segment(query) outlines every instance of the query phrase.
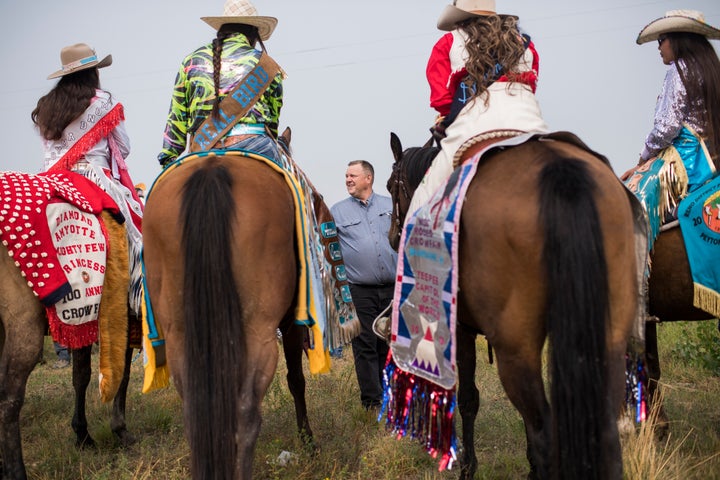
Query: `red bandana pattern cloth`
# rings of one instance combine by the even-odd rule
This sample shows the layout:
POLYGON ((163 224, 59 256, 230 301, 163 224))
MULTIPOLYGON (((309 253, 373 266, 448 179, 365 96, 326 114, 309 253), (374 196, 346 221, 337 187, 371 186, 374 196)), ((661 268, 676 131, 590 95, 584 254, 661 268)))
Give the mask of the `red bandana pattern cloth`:
MULTIPOLYGON (((115 216, 119 215, 118 207, 110 197, 93 183, 81 175, 70 172, 47 173, 35 175, 17 172, 1 172, 0 177, 0 187, 2 194, 0 205, 0 239, 26 279, 29 287, 46 307, 52 307, 61 300, 73 294, 73 289, 67 275, 70 269, 67 261, 61 261, 57 253, 66 251, 61 238, 70 233, 86 233, 94 237, 98 235, 77 224, 64 224, 66 219, 72 217, 82 223, 100 225, 97 216, 102 210, 108 210, 115 216), (53 222, 52 230, 48 222, 53 222)), ((85 334, 75 340, 68 334, 63 339, 55 338, 71 348, 77 348, 94 342, 97 337, 97 319, 93 325, 87 325, 85 334)), ((48 308, 51 323, 57 316, 54 308, 48 308)), ((97 243, 105 244, 105 234, 96 239, 97 243)), ((100 226, 102 234, 105 228, 100 226)))

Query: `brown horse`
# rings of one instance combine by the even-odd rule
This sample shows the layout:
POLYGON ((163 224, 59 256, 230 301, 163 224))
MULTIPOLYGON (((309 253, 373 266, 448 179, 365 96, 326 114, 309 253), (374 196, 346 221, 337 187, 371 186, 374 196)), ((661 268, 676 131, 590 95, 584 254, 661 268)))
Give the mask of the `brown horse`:
POLYGON ((146 282, 154 313, 165 337, 168 363, 175 385, 183 401, 184 421, 189 446, 192 478, 201 479, 251 479, 253 454, 261 423, 261 402, 274 375, 278 359, 277 328, 282 332, 283 348, 288 370, 287 381, 295 402, 298 429, 305 440, 311 443, 312 437, 305 400, 305 380, 302 368, 303 343, 307 328, 296 325, 293 319, 297 285, 298 255, 295 244, 295 214, 293 197, 282 175, 260 161, 236 156, 208 154, 194 159, 167 173, 156 181, 148 197, 143 221, 146 282))
MULTIPOLYGON (((676 227, 661 232, 655 242, 651 254, 651 262, 652 268, 649 280, 649 314, 661 322, 707 320, 714 319, 714 316, 693 306, 694 287, 684 242, 680 228, 676 227)), ((646 361, 648 380, 648 407, 657 409, 657 421, 658 433, 661 437, 666 434, 669 426, 667 416, 656 395, 661 372, 658 352, 657 333, 657 321, 649 321, 646 325, 646 361)))
MULTIPOLYGON (((478 465, 474 449, 474 421, 479 409, 479 393, 474 381, 476 358, 475 336, 483 334, 496 353, 499 377, 510 400, 520 413, 525 423, 530 478, 621 479, 622 460, 616 420, 623 404, 626 344, 637 312, 638 289, 632 211, 628 195, 608 164, 574 142, 545 139, 491 152, 482 159, 466 194, 459 231, 459 292, 456 341, 459 385, 458 404, 462 420, 461 479, 472 479, 478 465), (546 397, 542 373, 543 346, 548 337, 550 349, 551 402, 546 397)), ((403 150, 399 139, 393 134, 390 140, 395 162, 387 187, 395 203, 394 215, 400 215, 390 235, 395 245, 409 199, 417 185, 411 178, 422 178, 427 162, 413 162, 425 149, 403 150)))
MULTIPOLYGON (((3 479, 26 479, 26 473, 22 452, 19 417, 24 401, 28 377, 41 357, 45 333, 48 327, 45 309, 32 290, 4 246, 0 246, 0 349, 2 354, 0 358, 0 455, 3 479)), ((72 375, 75 394, 74 413, 71 424, 76 436, 76 446, 81 447, 95 447, 95 442, 89 433, 86 415, 86 393, 91 377, 91 345, 83 348, 72 350, 72 375)), ((135 440, 127 430, 125 419, 126 394, 129 380, 132 348, 128 348, 125 355, 125 365, 119 388, 114 398, 111 422, 111 428, 122 445, 129 445, 135 440)), ((122 313, 127 316, 127 309, 122 313)))

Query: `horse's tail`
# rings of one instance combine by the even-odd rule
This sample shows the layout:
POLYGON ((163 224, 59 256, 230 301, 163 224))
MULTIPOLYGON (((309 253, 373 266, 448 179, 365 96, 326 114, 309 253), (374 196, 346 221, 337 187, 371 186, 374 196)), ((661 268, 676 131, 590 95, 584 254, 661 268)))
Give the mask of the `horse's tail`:
POLYGON ((183 301, 183 311, 185 322, 185 383, 182 387, 186 411, 195 413, 185 420, 191 451, 191 470, 193 478, 214 479, 233 478, 237 447, 235 436, 237 421, 236 409, 242 377, 245 345, 241 317, 241 306, 232 269, 232 256, 233 220, 235 216, 235 203, 232 193, 233 178, 226 167, 213 162, 193 173, 186 182, 182 196, 183 242, 185 270, 183 301))
POLYGON ((540 193, 540 220, 545 229, 543 258, 548 278, 547 325, 551 351, 552 452, 551 465, 551 478, 581 478, 585 480, 607 478, 601 439, 609 398, 606 392, 606 325, 609 309, 608 276, 601 227, 594 195, 596 184, 586 164, 573 159, 560 157, 554 159, 542 169, 539 181, 540 193))

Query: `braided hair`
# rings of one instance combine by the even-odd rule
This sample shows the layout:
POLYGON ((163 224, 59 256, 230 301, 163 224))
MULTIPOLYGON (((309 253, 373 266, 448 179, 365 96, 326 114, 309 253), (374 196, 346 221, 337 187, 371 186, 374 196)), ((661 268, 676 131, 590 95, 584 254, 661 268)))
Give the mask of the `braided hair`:
POLYGON ((246 37, 251 46, 255 47, 256 43, 260 43, 262 50, 266 50, 259 33, 258 28, 254 26, 243 24, 223 24, 218 30, 216 38, 212 41, 213 49, 213 76, 215 96, 211 116, 216 119, 219 117, 220 89, 220 80, 222 52, 224 40, 236 34, 241 33, 246 37))

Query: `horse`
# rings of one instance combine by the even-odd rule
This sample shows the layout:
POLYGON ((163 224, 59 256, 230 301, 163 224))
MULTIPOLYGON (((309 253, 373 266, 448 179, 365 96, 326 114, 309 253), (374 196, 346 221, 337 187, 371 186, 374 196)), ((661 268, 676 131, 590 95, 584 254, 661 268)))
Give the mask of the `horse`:
POLYGON ((661 373, 657 337, 657 322, 713 320, 714 316, 693 306, 694 286, 684 241, 680 227, 661 230, 654 244, 651 254, 651 272, 648 283, 648 312, 652 319, 646 323, 645 334, 645 352, 648 383, 648 409, 654 409, 656 418, 655 425, 658 436, 663 439, 669 428, 669 422, 661 401, 657 394, 661 373))
MULTIPOLYGON (((628 195, 609 165, 592 152, 566 140, 543 138, 509 148, 492 150, 483 156, 466 193, 459 228, 459 279, 456 336, 458 384, 458 406, 462 421, 462 452, 460 456, 461 479, 472 479, 479 465, 474 450, 474 422, 479 409, 479 392, 474 381, 476 362, 476 335, 484 335, 495 354, 500 378, 506 394, 524 420, 530 478, 618 479, 622 477, 622 457, 616 420, 622 409, 625 387, 625 351, 637 311, 638 285, 632 211, 628 195), (543 347, 549 339, 551 402, 546 397, 542 373, 543 347)), ((434 153, 418 146, 406 150, 393 132, 390 143, 395 161, 387 186, 393 200, 393 225, 388 238, 397 247, 410 200, 434 153)))
MULTIPOLYGON (((7 247, 0 245, 0 444, 0 456, 3 479, 26 479, 27 475, 23 459, 19 417, 24 401, 28 377, 40 359, 48 324, 45 308, 35 295, 8 252, 7 247)), ((75 445, 79 448, 91 448, 97 445, 88 431, 86 412, 86 394, 91 376, 91 362, 92 344, 82 348, 72 350, 72 375, 74 391, 74 412, 71 423, 75 436, 75 445)), ((113 400, 111 429, 121 445, 126 446, 134 443, 135 438, 127 429, 125 418, 126 396, 129 382, 132 348, 128 346, 125 355, 125 364, 118 390, 113 400)))
POLYGON ((287 368, 287 381, 294 400, 298 431, 308 445, 313 446, 313 436, 308 419, 302 365, 303 347, 307 329, 294 322, 298 269, 298 253, 295 240, 295 209, 292 195, 283 177, 262 162, 253 159, 210 154, 193 160, 159 178, 148 195, 143 221, 145 266, 147 290, 155 317, 165 337, 168 366, 176 388, 182 400, 184 424, 190 449, 191 478, 214 479, 251 479, 253 454, 261 424, 261 402, 275 373, 279 355, 276 330, 280 329, 287 368))

